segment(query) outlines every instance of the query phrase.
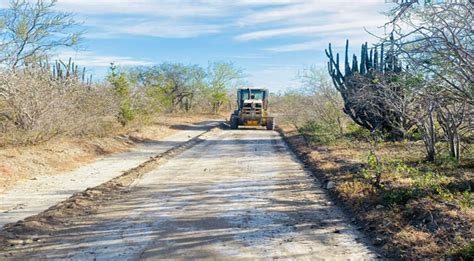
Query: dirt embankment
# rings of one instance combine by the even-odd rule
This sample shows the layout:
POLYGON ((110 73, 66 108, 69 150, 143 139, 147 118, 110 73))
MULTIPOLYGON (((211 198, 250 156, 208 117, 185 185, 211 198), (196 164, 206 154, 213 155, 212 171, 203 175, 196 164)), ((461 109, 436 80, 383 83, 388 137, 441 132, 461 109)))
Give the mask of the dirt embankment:
POLYGON ((77 168, 85 164, 110 154, 127 151, 141 142, 148 140, 158 140, 164 137, 172 134, 179 130, 181 124, 199 122, 212 117, 212 115, 184 116, 174 115, 176 116, 163 116, 159 117, 151 124, 147 126, 132 128, 125 128, 105 137, 60 137, 43 144, 31 146, 14 147, 0 148, 0 194, 19 183, 25 180, 32 179, 45 175, 54 175, 63 173, 77 168))
MULTIPOLYGON (((472 254, 474 214, 472 208, 449 203, 445 200, 439 200, 440 196, 435 194, 414 194, 409 192, 417 190, 409 186, 412 181, 407 177, 385 177, 383 181, 392 187, 378 190, 365 180, 362 170, 367 167, 364 161, 368 150, 367 144, 345 144, 318 146, 309 145, 301 135, 292 126, 280 126, 279 131, 291 148, 306 164, 323 184, 335 201, 339 202, 353 218, 352 221, 372 240, 374 245, 380 248, 387 257, 406 258, 412 259, 441 257, 452 255, 463 258, 472 254), (391 196, 396 198, 386 198, 391 196)), ((379 152, 384 157, 393 158, 404 154, 417 159, 422 157, 422 150, 413 144, 405 149, 395 144, 386 144, 379 152)), ((472 176, 472 172, 468 170, 466 175, 472 176)))

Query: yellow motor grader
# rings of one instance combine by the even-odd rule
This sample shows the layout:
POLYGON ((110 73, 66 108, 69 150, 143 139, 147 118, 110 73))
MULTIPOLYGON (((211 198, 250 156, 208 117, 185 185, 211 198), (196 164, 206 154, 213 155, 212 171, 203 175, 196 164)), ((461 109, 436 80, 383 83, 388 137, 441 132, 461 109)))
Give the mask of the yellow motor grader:
POLYGON ((268 98, 269 94, 267 89, 251 88, 239 88, 237 92, 237 110, 234 111, 230 118, 230 123, 231 129, 238 129, 239 126, 265 126, 269 130, 274 130, 274 117, 270 117, 268 114, 268 98))

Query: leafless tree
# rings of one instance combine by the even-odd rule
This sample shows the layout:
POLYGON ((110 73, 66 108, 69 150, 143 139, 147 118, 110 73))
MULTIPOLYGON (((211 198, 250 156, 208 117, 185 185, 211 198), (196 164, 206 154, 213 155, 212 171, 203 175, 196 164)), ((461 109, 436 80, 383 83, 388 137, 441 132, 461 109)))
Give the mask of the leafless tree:
POLYGON ((298 76, 304 87, 303 92, 305 94, 307 101, 306 111, 310 110, 308 113, 313 114, 313 118, 323 122, 326 126, 332 126, 336 127, 339 134, 343 133, 345 117, 342 109, 344 105, 342 98, 329 80, 326 73, 316 67, 312 66, 300 72, 298 76))
POLYGON ((269 98, 269 102, 272 106, 272 113, 278 117, 279 122, 284 122, 290 124, 297 129, 303 124, 308 121, 317 117, 314 112, 311 108, 311 104, 307 96, 301 93, 301 90, 288 90, 284 93, 271 93, 269 98))
POLYGON ((397 81, 386 81, 383 76, 376 77, 382 81, 375 83, 362 77, 356 81, 362 86, 350 97, 357 106, 363 106, 365 111, 370 114, 378 117, 382 117, 387 120, 389 125, 401 132, 406 137, 406 133, 415 126, 422 135, 425 146, 427 160, 434 161, 436 156, 436 144, 437 140, 435 119, 436 115, 437 103, 431 92, 426 91, 425 86, 426 82, 418 77, 414 77, 408 74, 397 74, 397 81), (383 115, 394 115, 391 117, 386 117, 383 115))
POLYGON ((437 109, 437 120, 444 132, 450 156, 458 161, 461 159, 461 138, 466 130, 471 132, 472 128, 466 120, 466 117, 473 116, 469 114, 469 110, 473 110, 472 106, 464 100, 457 99, 450 95, 446 95, 440 94, 435 98, 438 106, 437 109))
POLYGON ((57 135, 99 134, 105 126, 104 122, 113 120, 118 109, 111 91, 105 87, 87 86, 76 78, 55 79, 50 72, 34 68, 26 68, 21 70, 9 71, 0 71, 0 141, 8 140, 12 143, 34 143, 47 140, 57 135))
POLYGON ((427 116, 429 120, 425 122, 425 130, 429 132, 432 127, 431 121, 437 121, 443 130, 450 155, 460 161, 462 134, 474 131, 469 116, 474 107, 474 36, 472 27, 474 18, 473 12, 474 6, 473 1, 461 0, 459 1, 444 1, 438 4, 431 1, 404 1, 391 11, 392 20, 384 26, 391 32, 387 35, 395 41, 397 54, 407 66, 405 72, 415 75, 422 75, 427 83, 423 92, 433 100, 424 102, 427 116))
POLYGON ((60 12, 53 10, 57 0, 38 0, 35 2, 24 0, 10 0, 9 7, 0 12, 0 63, 6 64, 13 69, 26 64, 45 59, 51 52, 60 47, 71 47, 77 45, 80 39, 81 33, 73 30, 77 23, 74 19, 72 13, 60 12))
POLYGON ((408 64, 410 69, 418 72, 422 71, 427 73, 432 78, 436 78, 444 83, 442 87, 453 95, 461 97, 473 105, 474 89, 474 36, 473 31, 474 11, 474 2, 467 1, 447 1, 441 4, 427 4, 421 5, 413 3, 403 4, 392 10, 392 14, 395 18, 385 26, 391 27, 391 32, 397 42, 399 54, 405 57, 404 61, 408 64))

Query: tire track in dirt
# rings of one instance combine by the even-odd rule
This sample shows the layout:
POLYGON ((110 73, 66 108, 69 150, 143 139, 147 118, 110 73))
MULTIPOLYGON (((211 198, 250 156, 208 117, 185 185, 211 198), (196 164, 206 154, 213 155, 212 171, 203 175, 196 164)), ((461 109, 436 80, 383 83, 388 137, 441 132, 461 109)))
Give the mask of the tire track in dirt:
POLYGON ((176 125, 174 128, 180 129, 174 134, 163 138, 157 141, 153 140, 146 140, 134 147, 130 151, 113 154, 84 165, 74 170, 58 175, 42 175, 31 180, 27 180, 17 185, 6 192, 0 194, 0 228, 9 223, 12 223, 37 214, 58 203, 69 198, 75 193, 81 192, 88 188, 97 186, 121 175, 128 170, 141 164, 153 157, 181 144, 199 135, 218 124, 218 122, 210 121, 207 121, 196 124, 176 125))
POLYGON ((258 259, 283 258, 316 259, 320 258, 369 259, 376 257, 355 229, 350 226, 341 211, 331 203, 300 162, 296 160, 276 132, 249 129, 245 130, 221 130, 210 132, 203 141, 183 151, 136 179, 134 186, 122 189, 113 188, 112 196, 97 195, 96 200, 100 205, 85 215, 71 215, 64 206, 53 235, 43 238, 38 242, 9 249, 10 257, 16 259, 54 258, 84 260, 119 258, 123 260, 164 258, 169 259, 220 259, 239 258, 258 259))

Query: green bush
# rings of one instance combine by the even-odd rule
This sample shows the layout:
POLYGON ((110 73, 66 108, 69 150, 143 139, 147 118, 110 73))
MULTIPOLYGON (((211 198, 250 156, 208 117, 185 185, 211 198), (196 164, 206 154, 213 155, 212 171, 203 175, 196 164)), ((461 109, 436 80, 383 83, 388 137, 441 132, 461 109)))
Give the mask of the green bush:
MULTIPOLYGON (((465 208, 472 208, 473 204, 473 194, 469 190, 465 191, 455 191, 449 188, 449 178, 441 173, 427 170, 423 170, 418 167, 412 167, 400 162, 395 162, 391 164, 383 164, 380 171, 395 178, 409 177, 413 181, 412 186, 399 188, 386 188, 383 193, 383 200, 388 204, 405 204, 409 199, 422 197, 428 195, 435 195, 443 200, 456 203, 465 208)), ((366 179, 372 178, 369 176, 367 177, 366 173, 370 173, 373 168, 369 163, 369 167, 362 170, 362 173, 366 179)))
POLYGON ((127 125, 130 121, 134 119, 134 112, 131 105, 131 93, 129 84, 126 78, 125 73, 118 71, 117 67, 111 63, 110 72, 108 76, 108 80, 112 87, 114 93, 119 103, 119 107, 118 120, 123 126, 127 125))
POLYGON ((422 132, 417 128, 414 128, 407 132, 407 138, 414 141, 423 140, 422 132))
POLYGON ((362 175, 366 180, 370 180, 370 183, 377 187, 383 187, 383 184, 380 183, 381 176, 385 170, 386 165, 382 162, 379 161, 377 157, 374 153, 370 153, 367 158, 367 167, 361 170, 362 175))
POLYGON ((131 107, 131 106, 129 101, 124 101, 120 104, 119 111, 118 120, 122 125, 123 126, 127 125, 128 123, 134 119, 135 114, 131 107))
POLYGON ((435 161, 436 165, 437 165, 442 168, 449 169, 455 169, 459 168, 459 162, 453 157, 447 154, 442 154, 438 156, 435 161))
POLYGON ((388 205, 402 205, 406 203, 411 199, 419 197, 422 194, 420 190, 412 188, 395 188, 393 189, 385 190, 383 194, 383 202, 387 204, 388 205))
POLYGON ((459 200, 459 204, 464 208, 473 208, 474 206, 474 193, 473 193, 470 191, 467 190, 463 192, 458 192, 454 194, 461 200, 459 200))
POLYGON ((335 143, 337 137, 335 133, 335 129, 333 127, 322 124, 315 121, 307 121, 303 126, 298 129, 300 133, 304 136, 307 141, 313 144, 323 145, 327 145, 335 143))
POLYGON ((467 243, 463 246, 452 250, 448 252, 447 256, 453 258, 460 260, 472 260, 472 259, 474 255, 474 242, 472 239, 471 242, 467 243))
POLYGON ((352 122, 348 124, 346 128, 346 132, 345 136, 351 138, 358 140, 366 140, 370 135, 370 131, 360 126, 355 123, 352 122))

